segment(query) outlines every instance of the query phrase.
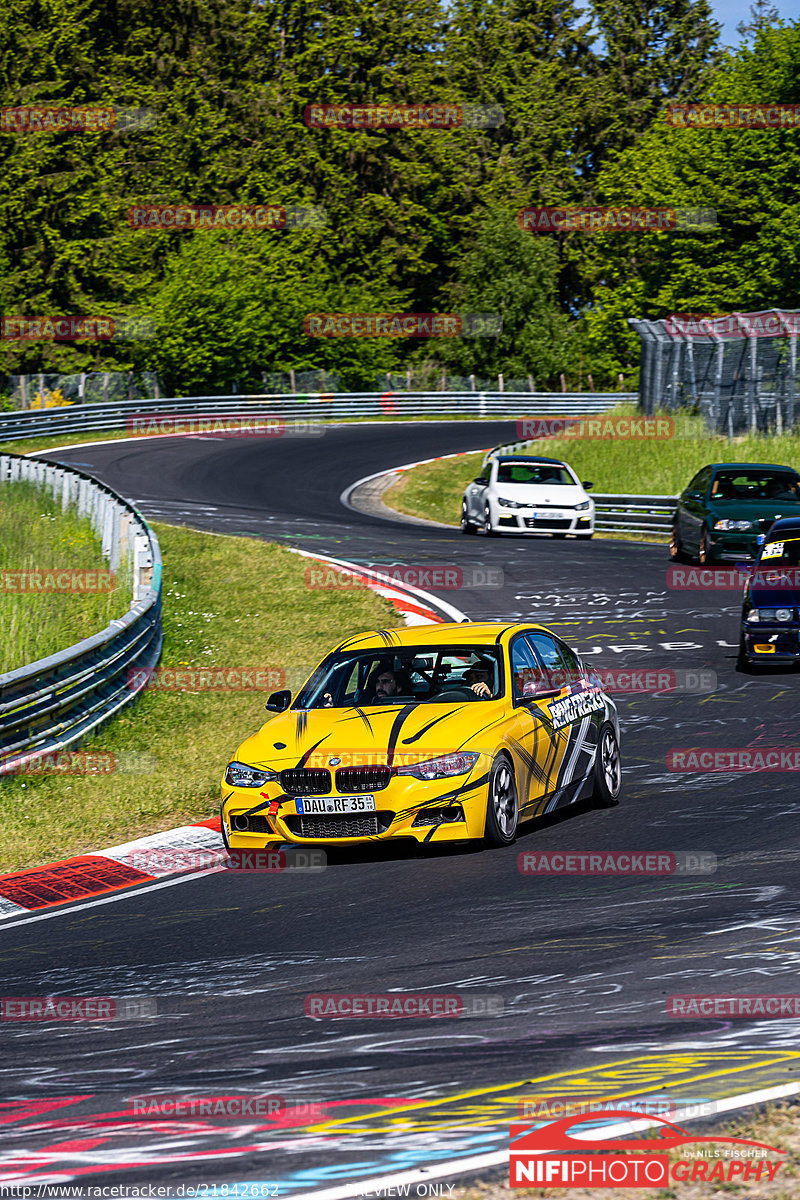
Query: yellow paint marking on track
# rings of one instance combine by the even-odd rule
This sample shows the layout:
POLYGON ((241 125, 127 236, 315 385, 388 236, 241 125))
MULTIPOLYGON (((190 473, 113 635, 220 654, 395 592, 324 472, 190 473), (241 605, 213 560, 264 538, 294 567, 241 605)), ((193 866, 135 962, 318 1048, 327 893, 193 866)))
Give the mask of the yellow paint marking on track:
MULTIPOLYGON (((593 1095, 604 1077, 618 1095, 619 1087, 639 1085, 633 1090, 626 1092, 625 1096, 640 1095, 644 1086, 664 1088, 678 1083, 685 1085, 766 1067, 800 1060, 800 1051, 735 1051, 701 1052, 678 1052, 619 1060, 581 1072, 574 1070, 488 1087, 472 1089, 447 1097, 431 1098, 358 1116, 336 1119, 304 1127, 305 1132, 341 1131, 354 1126, 353 1133, 381 1132, 373 1128, 364 1128, 361 1123, 387 1117, 393 1119, 387 1124, 395 1124, 399 1114, 446 1107, 478 1097, 494 1097, 494 1105, 503 1100, 517 1101, 525 1097, 508 1095, 518 1089, 536 1087, 536 1095, 543 1095, 541 1084, 560 1080, 567 1081, 552 1092, 561 1098, 570 1091, 574 1094, 593 1095), (703 1070, 700 1063, 721 1063, 718 1069, 703 1070)), ((437 1121, 430 1128, 443 1128, 443 1122, 437 1121)))

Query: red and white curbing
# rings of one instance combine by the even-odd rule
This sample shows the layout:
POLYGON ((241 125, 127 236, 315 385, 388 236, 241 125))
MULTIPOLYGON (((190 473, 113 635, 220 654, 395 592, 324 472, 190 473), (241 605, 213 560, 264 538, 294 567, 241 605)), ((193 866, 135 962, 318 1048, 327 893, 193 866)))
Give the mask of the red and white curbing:
POLYGON ((469 621, 468 616, 458 608, 426 591, 407 584, 398 585, 391 577, 349 561, 293 548, 288 548, 294 553, 334 566, 340 571, 352 576, 361 583, 385 598, 394 606, 407 625, 420 625, 434 623, 469 621))
POLYGON ((226 856, 220 830, 220 821, 218 817, 206 821, 165 831, 104 850, 0 876, 0 920, 118 891, 133 885, 150 883, 166 875, 173 875, 198 868, 180 866, 181 853, 189 865, 193 862, 191 852, 202 852, 204 870, 222 864, 226 856), (146 859, 149 868, 145 871, 132 864, 146 859), (160 864, 157 850, 166 851, 160 864))

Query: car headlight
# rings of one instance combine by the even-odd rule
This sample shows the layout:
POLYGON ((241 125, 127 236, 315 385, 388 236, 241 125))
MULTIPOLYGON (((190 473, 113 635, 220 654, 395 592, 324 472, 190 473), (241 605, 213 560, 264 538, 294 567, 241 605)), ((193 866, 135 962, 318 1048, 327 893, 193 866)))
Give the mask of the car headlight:
POLYGON ((411 765, 395 768, 395 774, 409 776, 423 780, 431 780, 464 774, 469 772, 475 766, 480 756, 477 752, 457 752, 411 765))
POLYGON ((731 531, 750 531, 757 527, 756 523, 746 520, 720 519, 715 522, 713 526, 714 530, 731 531))
POLYGON ((524 503, 510 500, 498 497, 497 502, 499 506, 516 509, 526 507, 528 506, 524 503))
POLYGON ((792 620, 793 610, 789 608, 766 609, 762 608, 758 609, 754 607, 747 616, 746 623, 773 622, 787 622, 792 620))
POLYGON ((592 506, 592 502, 587 500, 587 501, 575 505, 575 511, 584 511, 590 509, 592 506))
POLYGON ((259 787, 269 782, 277 782, 279 777, 275 770, 261 770, 247 765, 233 759, 228 765, 225 772, 225 782, 232 786, 239 787, 259 787))

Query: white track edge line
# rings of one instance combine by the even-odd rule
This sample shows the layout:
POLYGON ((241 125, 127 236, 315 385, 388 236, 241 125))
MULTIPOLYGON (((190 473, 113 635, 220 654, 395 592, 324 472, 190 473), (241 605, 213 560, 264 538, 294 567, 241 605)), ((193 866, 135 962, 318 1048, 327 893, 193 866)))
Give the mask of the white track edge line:
POLYGON ((454 621, 462 623, 472 620, 461 610, 428 592, 408 584, 399 584, 390 577, 357 563, 292 547, 284 547, 292 553, 341 566, 353 573, 374 579, 376 583, 390 587, 402 594, 404 592, 412 598, 424 600, 428 604, 449 614, 454 621))
MULTIPOLYGON (((461 1174, 491 1167, 507 1165, 510 1151, 504 1150, 457 1159, 414 1170, 365 1178, 355 1183, 326 1189, 290 1194, 290 1200, 343 1200, 400 1186, 417 1184, 449 1174, 461 1174)), ((740 1094, 717 1102, 715 1113, 730 1111, 775 1099, 779 1099, 800 1093, 800 1082, 740 1094)), ((657 1125, 657 1121, 645 1118, 635 1121, 618 1123, 604 1128, 602 1132, 605 1138, 612 1138, 624 1133, 636 1132, 657 1125)), ((694 1120, 706 1114, 696 1114, 693 1110, 685 1109, 674 1113, 674 1122, 694 1120)))

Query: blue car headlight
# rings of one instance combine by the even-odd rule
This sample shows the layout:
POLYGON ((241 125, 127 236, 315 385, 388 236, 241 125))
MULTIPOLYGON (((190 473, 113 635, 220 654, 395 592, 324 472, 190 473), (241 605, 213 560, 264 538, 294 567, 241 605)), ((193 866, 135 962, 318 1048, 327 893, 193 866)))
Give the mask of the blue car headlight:
POLYGON ((755 608, 750 611, 746 618, 746 623, 775 622, 788 622, 792 620, 793 610, 789 608, 755 608))
POLYGON ((228 765, 225 772, 225 782, 231 786, 252 788, 264 786, 268 782, 277 782, 280 776, 274 771, 269 769, 263 770, 249 766, 236 760, 232 760, 228 765))

